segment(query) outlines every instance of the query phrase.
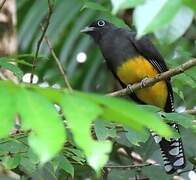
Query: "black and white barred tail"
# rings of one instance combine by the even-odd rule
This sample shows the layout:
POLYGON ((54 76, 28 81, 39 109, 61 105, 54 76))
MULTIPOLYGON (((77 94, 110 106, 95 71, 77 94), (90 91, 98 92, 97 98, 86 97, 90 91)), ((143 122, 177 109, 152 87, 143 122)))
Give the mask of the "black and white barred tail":
MULTIPOLYGON (((181 138, 175 139, 166 140, 165 138, 162 138, 154 133, 152 133, 154 139, 156 143, 157 143, 160 145, 161 153, 163 158, 165 170, 168 174, 171 174, 175 172, 179 169, 181 169, 185 167, 185 157, 182 143, 181 138)), ((174 123, 170 125, 177 130, 179 133, 178 125, 174 123)))
MULTIPOLYGON (((152 134, 156 143, 158 143, 160 146, 161 153, 163 158, 164 166, 166 173, 171 174, 175 172, 180 169, 183 169, 185 166, 185 156, 181 138, 173 139, 175 138, 168 140, 164 138, 162 138, 157 135, 153 133, 152 134)), ((168 98, 167 99, 167 104, 165 108, 164 107, 165 112, 175 112, 174 105, 172 89, 170 85, 171 84, 168 84, 168 88, 170 89, 168 98)), ((173 123, 168 124, 173 128, 179 133, 179 129, 177 124, 173 123)))

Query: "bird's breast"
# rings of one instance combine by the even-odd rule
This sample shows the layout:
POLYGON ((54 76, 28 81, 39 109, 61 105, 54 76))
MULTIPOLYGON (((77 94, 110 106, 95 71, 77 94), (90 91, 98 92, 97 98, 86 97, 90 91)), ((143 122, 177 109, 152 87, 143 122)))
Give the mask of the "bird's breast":
MULTIPOLYGON (((118 77, 125 85, 132 84, 138 82, 147 77, 153 77, 158 74, 158 72, 154 67, 148 60, 141 56, 136 56, 131 58, 130 58, 124 62, 119 66, 118 67, 116 73, 118 77)), ((166 103, 168 93, 167 90, 167 86, 165 81, 161 81, 159 82, 158 82, 154 85, 153 86, 138 90, 135 93, 138 98, 144 102, 148 104, 151 104, 157 106, 163 109, 166 103)))

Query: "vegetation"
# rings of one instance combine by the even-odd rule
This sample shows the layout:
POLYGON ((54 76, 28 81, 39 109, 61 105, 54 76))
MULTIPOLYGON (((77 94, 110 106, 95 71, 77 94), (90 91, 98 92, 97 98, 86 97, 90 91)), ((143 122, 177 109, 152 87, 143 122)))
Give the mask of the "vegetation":
MULTIPOLYGON (((193 0, 113 0, 109 1, 103 0, 98 1, 76 0, 69 1, 55 0, 37 0, 33 1, 27 0, 16 1, 17 9, 17 24, 18 52, 9 56, 1 55, 0 66, 14 73, 18 80, 17 84, 10 81, 0 81, 0 167, 6 171, 15 173, 14 179, 19 178, 24 179, 79 179, 94 178, 111 180, 128 179, 170 179, 174 176, 165 174, 158 145, 154 143, 148 130, 152 130, 160 135, 167 138, 180 136, 168 126, 165 122, 175 122, 179 124, 187 160, 187 167, 177 175, 186 179, 190 178, 190 172, 196 176, 193 172, 196 164, 196 148, 195 139, 196 135, 195 112, 194 108, 196 100, 194 92, 196 86, 195 65, 196 47, 195 49, 196 23, 195 13, 196 5, 193 0), (159 108, 147 105, 137 105, 128 98, 121 98, 104 96, 110 92, 121 88, 108 70, 98 49, 88 37, 80 33, 81 29, 97 18, 107 19, 119 27, 130 28, 136 31, 138 38, 147 34, 160 51, 170 68, 176 67, 190 60, 195 61, 189 69, 171 78, 175 95, 175 101, 176 113, 163 113, 159 108), (24 80, 32 71, 39 80, 35 83, 23 83, 24 80)), ((7 2, 2 1, 1 11, 7 2)), ((34 78, 32 75, 28 80, 34 82, 34 78)))

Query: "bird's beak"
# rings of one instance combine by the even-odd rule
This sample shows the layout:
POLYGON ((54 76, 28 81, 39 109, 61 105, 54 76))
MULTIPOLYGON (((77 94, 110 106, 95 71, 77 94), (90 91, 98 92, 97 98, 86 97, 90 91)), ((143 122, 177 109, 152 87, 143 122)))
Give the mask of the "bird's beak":
POLYGON ((81 30, 80 31, 80 32, 85 33, 91 32, 95 30, 95 28, 93 27, 86 27, 81 30))

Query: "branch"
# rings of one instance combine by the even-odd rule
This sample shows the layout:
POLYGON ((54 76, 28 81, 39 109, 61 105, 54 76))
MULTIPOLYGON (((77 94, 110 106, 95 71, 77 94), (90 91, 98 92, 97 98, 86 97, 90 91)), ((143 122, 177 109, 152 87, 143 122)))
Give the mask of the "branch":
POLYGON ((128 169, 126 168, 131 169, 140 168, 153 165, 157 165, 158 164, 147 163, 143 163, 145 164, 140 164, 126 165, 108 165, 104 167, 107 168, 119 168, 122 169, 120 168, 124 169, 128 169))
POLYGON ((38 39, 35 55, 33 61, 32 68, 32 72, 30 78, 30 83, 34 82, 33 81, 34 72, 36 67, 36 63, 37 61, 38 55, 42 41, 43 41, 44 37, 49 25, 51 16, 53 12, 53 4, 51 4, 50 0, 48 0, 48 13, 45 19, 45 22, 43 27, 44 27, 41 35, 39 41, 38 39))
POLYGON ((136 83, 124 89, 122 89, 118 91, 107 94, 109 96, 122 96, 130 94, 135 91, 139 89, 140 89, 151 86, 160 81, 176 75, 179 74, 183 73, 185 70, 189 69, 194 66, 196 66, 196 58, 194 58, 181 65, 160 74, 159 74, 152 78, 146 78, 142 81, 138 83, 136 83), (141 83, 144 81, 145 81, 145 83, 141 83))
MULTIPOLYGON (((68 80, 68 78, 66 73, 59 59, 54 51, 54 50, 51 43, 46 34, 44 34, 44 38, 49 48, 50 52, 52 55, 57 65, 59 70, 62 75, 66 86, 69 90, 70 91, 72 91, 72 88, 68 80)), ((44 30, 43 27, 42 25, 42 30, 44 30)))
POLYGON ((3 7, 6 1, 7 0, 3 0, 3 1, 0 5, 0 12, 3 7))

